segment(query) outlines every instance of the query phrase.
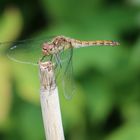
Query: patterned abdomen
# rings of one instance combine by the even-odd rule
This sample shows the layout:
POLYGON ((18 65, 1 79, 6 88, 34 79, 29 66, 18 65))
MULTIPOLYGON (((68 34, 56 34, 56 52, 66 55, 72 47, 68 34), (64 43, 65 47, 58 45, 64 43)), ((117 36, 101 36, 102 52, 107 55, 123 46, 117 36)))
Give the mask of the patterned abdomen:
POLYGON ((73 40, 72 42, 72 46, 75 48, 85 47, 88 46, 86 47, 91 46, 116 46, 120 45, 119 42, 108 40, 103 40, 91 41, 87 41, 73 40))

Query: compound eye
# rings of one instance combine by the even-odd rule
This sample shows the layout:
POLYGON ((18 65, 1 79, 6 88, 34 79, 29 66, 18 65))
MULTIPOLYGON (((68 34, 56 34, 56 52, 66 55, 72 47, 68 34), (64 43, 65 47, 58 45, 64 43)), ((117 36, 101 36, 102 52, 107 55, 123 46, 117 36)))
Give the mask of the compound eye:
POLYGON ((47 50, 51 47, 50 46, 48 43, 44 43, 43 45, 43 49, 46 50, 47 50))

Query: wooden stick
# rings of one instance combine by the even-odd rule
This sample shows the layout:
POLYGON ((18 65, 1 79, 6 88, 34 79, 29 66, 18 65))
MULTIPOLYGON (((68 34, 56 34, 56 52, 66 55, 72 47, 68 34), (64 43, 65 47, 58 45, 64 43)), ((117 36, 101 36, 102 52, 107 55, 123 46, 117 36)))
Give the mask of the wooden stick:
POLYGON ((43 120, 45 131, 45 135, 47 140, 64 140, 64 135, 62 123, 60 108, 59 101, 58 92, 55 80, 54 70, 54 66, 49 60, 48 62, 42 63, 41 62, 39 63, 40 75, 40 84, 41 82, 40 96, 42 112, 43 120))

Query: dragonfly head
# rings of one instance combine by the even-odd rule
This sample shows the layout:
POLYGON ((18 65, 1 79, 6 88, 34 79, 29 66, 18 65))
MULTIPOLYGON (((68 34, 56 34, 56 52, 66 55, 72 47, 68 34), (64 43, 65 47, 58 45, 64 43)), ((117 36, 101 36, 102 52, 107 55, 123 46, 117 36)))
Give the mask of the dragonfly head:
POLYGON ((52 44, 44 43, 42 49, 42 50, 43 55, 47 55, 46 56, 50 55, 54 47, 52 44))

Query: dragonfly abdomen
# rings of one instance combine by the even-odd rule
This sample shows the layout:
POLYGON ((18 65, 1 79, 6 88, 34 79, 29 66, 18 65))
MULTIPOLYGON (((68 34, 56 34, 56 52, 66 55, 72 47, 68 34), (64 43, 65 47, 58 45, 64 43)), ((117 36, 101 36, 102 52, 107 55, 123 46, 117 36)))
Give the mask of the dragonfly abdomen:
POLYGON ((104 40, 90 41, 84 41, 76 40, 72 42, 72 46, 75 48, 85 47, 88 46, 86 47, 91 46, 117 46, 120 44, 118 42, 109 40, 104 40))

